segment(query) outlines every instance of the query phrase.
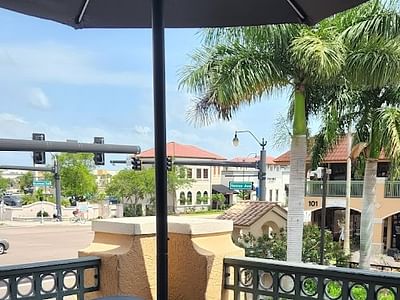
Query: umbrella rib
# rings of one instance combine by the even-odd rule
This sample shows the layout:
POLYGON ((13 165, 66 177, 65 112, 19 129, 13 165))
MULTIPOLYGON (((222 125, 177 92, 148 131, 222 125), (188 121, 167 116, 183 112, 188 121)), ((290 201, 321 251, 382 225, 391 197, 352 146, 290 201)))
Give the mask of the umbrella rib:
POLYGON ((76 20, 76 23, 79 24, 81 23, 88 6, 88 5, 90 1, 91 0, 85 0, 85 1, 78 16, 76 20))
POLYGON ((291 7, 295 12, 302 22, 304 22, 306 21, 306 17, 301 11, 297 3, 293 0, 286 0, 286 1, 291 7))

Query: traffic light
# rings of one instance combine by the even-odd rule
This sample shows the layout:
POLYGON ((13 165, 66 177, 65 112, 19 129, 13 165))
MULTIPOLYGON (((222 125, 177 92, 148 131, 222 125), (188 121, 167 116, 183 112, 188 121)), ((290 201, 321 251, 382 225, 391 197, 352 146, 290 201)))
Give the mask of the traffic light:
POLYGON ((141 160, 139 158, 133 157, 131 159, 132 169, 135 170, 141 170, 141 160))
MULTIPOLYGON (((105 157, 103 152, 98 152, 94 153, 94 158, 93 158, 95 165, 105 165, 105 157)), ((104 144, 104 137, 94 137, 94 144, 104 144)))
MULTIPOLYGON (((46 164, 46 157, 45 152, 38 152, 34 151, 33 154, 33 160, 34 164, 46 164)), ((45 140, 45 134, 43 133, 32 133, 32 140, 46 141, 45 140)))
POLYGON ((173 164, 172 159, 173 158, 169 156, 169 158, 168 156, 166 161, 167 167, 167 171, 172 171, 173 164))

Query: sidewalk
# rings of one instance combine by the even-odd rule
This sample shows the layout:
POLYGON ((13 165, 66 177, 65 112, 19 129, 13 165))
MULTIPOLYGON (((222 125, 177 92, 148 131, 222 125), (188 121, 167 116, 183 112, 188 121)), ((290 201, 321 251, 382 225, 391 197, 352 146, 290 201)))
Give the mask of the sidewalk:
POLYGON ((40 217, 38 220, 32 221, 7 221, 9 220, 0 221, 0 229, 4 228, 13 227, 25 227, 46 226, 67 226, 65 225, 72 226, 91 226, 91 221, 87 220, 85 224, 76 223, 72 223, 67 219, 61 222, 57 222, 52 220, 50 221, 44 221, 42 224, 40 221, 40 217))

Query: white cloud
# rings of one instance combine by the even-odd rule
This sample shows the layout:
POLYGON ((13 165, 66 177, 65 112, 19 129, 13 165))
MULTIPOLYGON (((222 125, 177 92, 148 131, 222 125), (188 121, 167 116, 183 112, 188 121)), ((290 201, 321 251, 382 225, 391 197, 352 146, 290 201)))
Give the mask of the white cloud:
POLYGON ((33 107, 41 109, 47 109, 50 107, 50 103, 48 98, 42 89, 38 88, 34 88, 29 91, 29 102, 33 107))
POLYGON ((11 123, 15 125, 16 124, 27 124, 27 122, 21 117, 13 114, 7 113, 0 113, 0 123, 3 125, 5 125, 5 123, 9 123, 11 126, 11 123))
POLYGON ((150 128, 146 126, 135 125, 134 129, 134 133, 140 135, 149 135, 151 132, 151 128, 150 128))
POLYGON ((0 75, 0 79, 12 81, 16 79, 37 83, 57 83, 79 85, 100 85, 123 86, 132 86, 146 88, 151 88, 151 74, 136 73, 130 70, 120 71, 110 70, 102 66, 102 59, 96 59, 96 54, 87 50, 53 43, 43 43, 38 45, 28 44, 20 44, 10 45, 0 44, 0 61, 2 65, 2 71, 0 75))

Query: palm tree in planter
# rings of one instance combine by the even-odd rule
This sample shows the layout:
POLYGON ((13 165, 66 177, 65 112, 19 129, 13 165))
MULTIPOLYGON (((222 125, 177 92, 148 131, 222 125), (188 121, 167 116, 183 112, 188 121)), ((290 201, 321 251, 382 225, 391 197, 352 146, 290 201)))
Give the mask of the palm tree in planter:
MULTIPOLYGON (((287 226, 288 235, 287 256, 288 261, 301 262, 304 209, 305 169, 307 120, 310 115, 317 114, 323 104, 320 98, 313 96, 320 87, 335 84, 342 79, 342 71, 346 64, 350 76, 360 81, 365 78, 359 72, 366 73, 374 78, 383 79, 380 71, 368 64, 371 54, 380 50, 376 48, 365 49, 350 57, 343 35, 346 31, 346 38, 358 41, 361 30, 374 31, 376 27, 363 24, 367 20, 376 17, 376 12, 384 11, 376 0, 356 9, 325 20, 313 27, 292 24, 238 28, 212 29, 205 31, 204 46, 192 55, 192 63, 182 69, 180 86, 197 95, 193 110, 189 115, 195 123, 206 124, 217 119, 230 120, 240 107, 261 100, 263 96, 285 88, 290 88, 291 114, 293 122, 290 164, 290 178, 287 226)), ((387 73, 385 78, 392 76, 391 79, 398 78, 397 74, 387 73)))

